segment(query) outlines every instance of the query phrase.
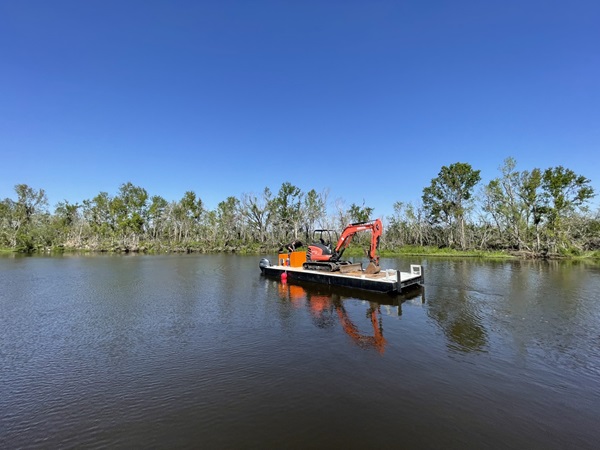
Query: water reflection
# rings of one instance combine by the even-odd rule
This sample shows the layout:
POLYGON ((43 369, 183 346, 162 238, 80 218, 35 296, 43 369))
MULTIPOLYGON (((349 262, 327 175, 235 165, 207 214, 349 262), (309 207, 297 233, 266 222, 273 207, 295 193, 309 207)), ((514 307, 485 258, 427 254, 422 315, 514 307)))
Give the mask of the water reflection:
MULTIPOLYGON (((0 259, 0 387, 0 448, 121 448, 136 447, 193 448, 280 448, 283 441, 289 447, 406 448, 597 448, 600 395, 600 267, 587 264, 525 261, 425 260, 427 302, 424 288, 398 297, 308 283, 286 284, 260 276, 256 258, 233 255, 97 256, 85 257, 0 259), (378 433, 366 433, 389 423, 392 416, 394 425, 378 433)), ((405 267, 408 261, 383 260, 388 267, 405 267)))
POLYGON ((488 341, 488 333, 482 322, 478 312, 476 303, 467 295, 463 291, 453 302, 437 302, 431 305, 428 311, 429 316, 435 320, 446 336, 448 340, 448 348, 453 351, 465 352, 482 351, 487 351, 488 341))
POLYGON ((379 295, 371 296, 367 294, 361 299, 355 297, 341 295, 344 289, 331 288, 320 290, 307 288, 293 283, 281 282, 276 282, 279 297, 283 300, 290 303, 294 308, 305 309, 309 312, 313 324, 318 328, 332 328, 339 326, 351 340, 353 344, 360 348, 373 350, 380 354, 384 353, 387 341, 383 333, 382 305, 396 307, 387 311, 394 310, 397 317, 402 314, 401 305, 402 301, 418 298, 424 303, 424 294, 422 289, 416 289, 408 295, 392 297, 379 295), (364 313, 357 318, 355 313, 351 314, 347 305, 352 302, 352 311, 358 304, 364 313))
POLYGON ((505 351, 507 344, 516 350, 516 355, 524 365, 530 355, 536 354, 555 364, 582 365, 580 351, 575 343, 587 339, 598 329, 599 310, 596 306, 600 283, 597 264, 559 261, 519 261, 447 260, 438 259, 425 263, 427 278, 428 300, 427 314, 442 331, 447 340, 447 348, 452 352, 466 353, 479 352, 492 352, 494 348, 505 351))
POLYGON ((448 349, 452 352, 470 353, 487 351, 489 343, 488 332, 483 320, 485 316, 483 309, 491 301, 484 301, 488 297, 493 297, 494 293, 490 291, 489 285, 496 285, 494 278, 500 276, 502 266, 493 264, 480 265, 476 262, 462 260, 439 262, 443 269, 436 270, 434 282, 427 287, 433 294, 434 301, 430 302, 427 312, 428 316, 433 319, 446 336, 448 349))

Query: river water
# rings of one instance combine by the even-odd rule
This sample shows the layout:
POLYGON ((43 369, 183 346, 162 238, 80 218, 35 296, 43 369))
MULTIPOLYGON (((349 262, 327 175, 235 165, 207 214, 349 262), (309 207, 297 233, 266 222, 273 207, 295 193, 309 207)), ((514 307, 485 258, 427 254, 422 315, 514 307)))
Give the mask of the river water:
POLYGON ((382 267, 408 270, 411 263, 424 265, 425 287, 398 298, 307 284, 297 285, 261 276, 257 257, 220 255, 111 256, 107 255, 47 257, 0 257, 0 448, 437 448, 593 449, 600 440, 600 267, 596 264, 530 261, 491 262, 472 259, 382 259, 382 267))

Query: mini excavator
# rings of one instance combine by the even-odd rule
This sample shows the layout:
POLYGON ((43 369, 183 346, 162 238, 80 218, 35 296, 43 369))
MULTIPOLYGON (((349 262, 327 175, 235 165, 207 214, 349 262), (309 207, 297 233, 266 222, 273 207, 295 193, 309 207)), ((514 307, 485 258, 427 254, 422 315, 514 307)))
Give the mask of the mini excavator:
MULTIPOLYGON (((380 272, 379 259, 377 252, 383 228, 382 223, 380 219, 370 221, 353 223, 348 225, 343 231, 334 249, 329 242, 325 242, 321 237, 320 242, 315 242, 309 245, 307 250, 306 261, 303 265, 303 269, 332 272, 336 271, 347 272, 360 268, 361 264, 353 264, 347 261, 341 259, 345 249, 348 247, 353 237, 358 233, 364 231, 371 231, 371 240, 368 255, 370 262, 364 272, 368 274, 375 274, 380 272)), ((331 234, 331 230, 316 230, 315 233, 319 233, 320 237, 331 234)))

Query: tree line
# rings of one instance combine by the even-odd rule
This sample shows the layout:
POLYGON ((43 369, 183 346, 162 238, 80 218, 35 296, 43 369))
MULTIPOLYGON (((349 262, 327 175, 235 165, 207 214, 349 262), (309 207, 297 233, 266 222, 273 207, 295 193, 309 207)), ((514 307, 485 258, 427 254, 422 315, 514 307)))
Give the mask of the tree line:
MULTIPOLYGON (((275 194, 267 186, 260 194, 244 193, 239 198, 231 196, 220 202, 215 209, 208 209, 195 191, 187 191, 179 201, 169 201, 158 195, 151 195, 142 187, 127 182, 121 185, 114 196, 103 192, 81 203, 59 202, 51 213, 45 191, 21 184, 15 186, 16 199, 6 198, 0 202, 0 247, 26 252, 48 249, 84 249, 100 251, 270 252, 293 240, 310 240, 313 229, 322 228, 341 230, 349 223, 365 221, 373 216, 374 208, 353 203, 349 206, 341 199, 330 202, 328 192, 304 191, 289 182, 284 182, 275 194)), ((458 162, 442 168, 424 189, 419 203, 394 202, 392 215, 384 218, 384 234, 381 241, 383 250, 397 250, 403 246, 446 247, 464 250, 505 250, 536 257, 552 255, 575 255, 600 249, 600 215, 590 210, 589 203, 595 195, 589 179, 561 166, 549 168, 518 171, 514 158, 506 158, 498 176, 482 186, 480 172, 467 163, 458 162)))

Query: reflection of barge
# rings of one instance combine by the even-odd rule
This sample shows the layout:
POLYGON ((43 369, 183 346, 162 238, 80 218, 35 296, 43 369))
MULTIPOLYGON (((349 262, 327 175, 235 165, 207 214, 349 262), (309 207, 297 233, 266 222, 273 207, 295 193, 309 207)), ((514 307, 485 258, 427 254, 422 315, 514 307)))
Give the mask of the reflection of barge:
POLYGON ((355 265, 348 271, 329 272, 318 270, 311 270, 303 268, 300 262, 304 260, 304 252, 293 252, 289 254, 279 254, 278 264, 273 265, 268 259, 264 258, 260 261, 260 268, 262 273, 267 276, 284 277, 290 280, 311 282, 335 286, 340 286, 368 291, 392 294, 399 294, 410 288, 417 287, 423 284, 424 278, 422 267, 418 265, 410 265, 410 272, 402 272, 398 270, 386 269, 374 274, 370 274, 363 270, 361 264, 355 265))

